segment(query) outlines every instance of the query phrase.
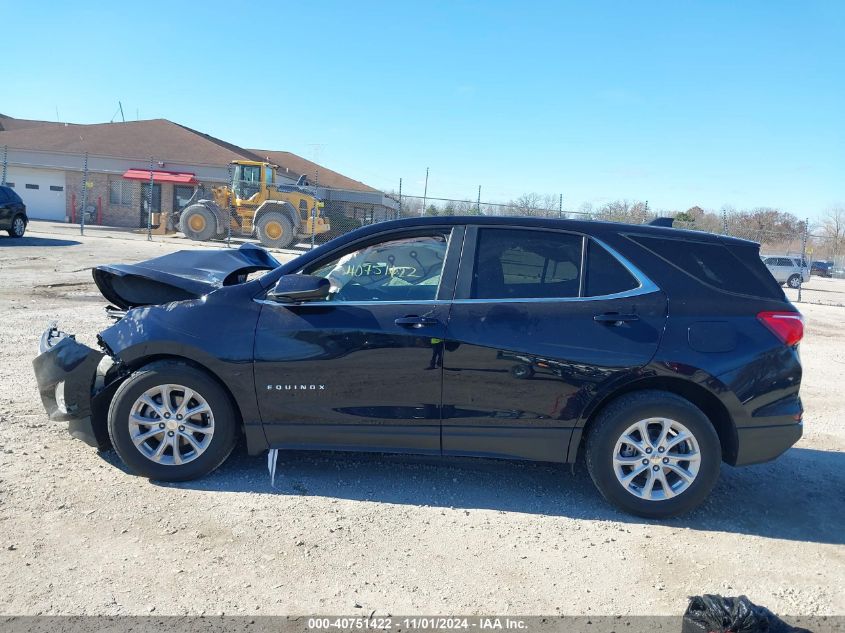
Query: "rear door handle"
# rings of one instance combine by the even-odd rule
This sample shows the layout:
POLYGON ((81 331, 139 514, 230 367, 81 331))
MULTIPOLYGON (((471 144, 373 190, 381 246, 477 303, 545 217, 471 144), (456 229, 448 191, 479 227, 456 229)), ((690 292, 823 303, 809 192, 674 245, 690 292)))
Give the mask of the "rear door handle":
POLYGON ((395 319, 394 323, 399 326, 417 329, 428 326, 436 325, 440 322, 436 319, 428 317, 412 315, 408 316, 402 317, 395 319))
POLYGON ((612 326, 618 326, 624 323, 638 321, 639 317, 635 314, 623 314, 612 312, 599 314, 594 316, 594 321, 612 326))

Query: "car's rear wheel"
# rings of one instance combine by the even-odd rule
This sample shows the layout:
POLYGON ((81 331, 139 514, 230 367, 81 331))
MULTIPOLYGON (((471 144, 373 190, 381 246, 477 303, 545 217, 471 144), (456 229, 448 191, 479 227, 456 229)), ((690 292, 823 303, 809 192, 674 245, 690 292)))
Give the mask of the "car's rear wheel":
POLYGON ((182 363, 169 361, 152 364, 133 373, 117 390, 110 406, 108 420, 109 432, 114 448, 123 461, 132 471, 152 479, 167 481, 183 481, 206 475, 223 463, 235 445, 237 425, 236 416, 228 395, 218 383, 203 371, 182 363))
POLYGON ((787 281, 787 285, 791 288, 796 289, 800 286, 801 282, 801 278, 798 274, 794 274, 789 277, 787 281))
POLYGON ((26 223, 22 215, 16 215, 12 222, 11 228, 7 231, 10 237, 19 238, 23 237, 26 229, 26 223))
POLYGON ((721 449, 718 436, 710 421, 701 410, 687 400, 669 392, 649 390, 623 395, 604 408, 588 431, 586 450, 587 467, 596 486, 606 499, 625 511, 645 517, 662 518, 684 513, 699 505, 706 498, 718 478, 721 459, 721 449))

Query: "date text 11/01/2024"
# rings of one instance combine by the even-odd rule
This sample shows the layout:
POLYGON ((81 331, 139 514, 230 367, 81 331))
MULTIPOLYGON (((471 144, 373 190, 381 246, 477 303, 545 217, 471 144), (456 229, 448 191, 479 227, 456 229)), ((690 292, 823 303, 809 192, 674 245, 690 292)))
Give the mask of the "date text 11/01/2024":
POLYGON ((507 617, 490 617, 478 616, 470 618, 464 617, 439 617, 341 617, 309 618, 307 624, 308 630, 393 630, 468 630, 472 629, 485 630, 527 630, 527 624, 524 619, 507 617))

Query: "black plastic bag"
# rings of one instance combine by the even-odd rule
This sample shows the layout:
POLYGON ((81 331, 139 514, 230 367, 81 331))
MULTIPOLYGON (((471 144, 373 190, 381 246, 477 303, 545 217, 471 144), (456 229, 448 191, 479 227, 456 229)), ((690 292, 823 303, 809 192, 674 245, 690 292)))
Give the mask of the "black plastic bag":
POLYGON ((718 595, 692 596, 683 618, 682 633, 812 633, 807 630, 789 625, 766 608, 754 604, 746 596, 732 597, 725 597, 718 595))

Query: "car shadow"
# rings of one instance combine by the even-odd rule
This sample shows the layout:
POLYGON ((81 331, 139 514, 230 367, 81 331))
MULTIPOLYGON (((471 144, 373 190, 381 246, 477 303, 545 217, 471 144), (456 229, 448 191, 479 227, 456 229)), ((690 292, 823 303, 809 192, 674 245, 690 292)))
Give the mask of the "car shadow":
POLYGON ((25 246, 36 247, 63 246, 72 246, 81 244, 81 242, 74 240, 47 238, 33 237, 24 235, 23 237, 19 238, 0 239, 0 247, 27 247, 25 246))
MULTIPOLYGON (((723 467, 719 481, 704 505, 684 516, 661 521, 639 518, 618 511, 605 502, 594 487, 583 464, 576 465, 574 474, 569 465, 466 458, 446 458, 404 455, 283 451, 279 453, 275 487, 271 488, 266 456, 250 457, 241 446, 220 469, 203 479, 177 484, 153 482, 157 485, 209 491, 242 492, 270 495, 300 495, 423 506, 468 509, 482 509, 591 520, 609 520, 632 524, 658 524, 704 531, 726 532, 790 540, 845 545, 845 499, 842 495, 845 453, 795 447, 772 463, 741 468, 723 467)), ((116 460, 113 451, 108 461, 116 460)))

